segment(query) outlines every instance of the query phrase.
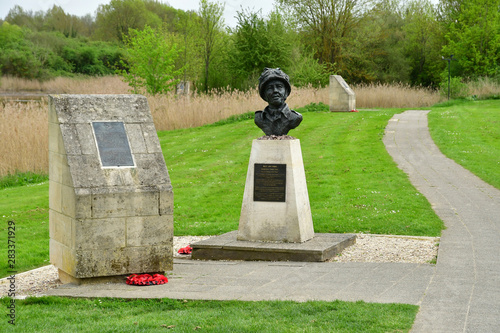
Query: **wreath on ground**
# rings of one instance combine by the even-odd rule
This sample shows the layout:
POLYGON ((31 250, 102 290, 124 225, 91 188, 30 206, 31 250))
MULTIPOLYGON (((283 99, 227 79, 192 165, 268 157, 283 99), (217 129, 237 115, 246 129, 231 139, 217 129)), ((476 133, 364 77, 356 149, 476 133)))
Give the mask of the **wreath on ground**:
POLYGON ((143 286, 152 285, 157 285, 164 284, 168 282, 168 278, 163 275, 159 274, 154 274, 153 276, 149 274, 133 274, 126 278, 126 284, 133 285, 143 286))

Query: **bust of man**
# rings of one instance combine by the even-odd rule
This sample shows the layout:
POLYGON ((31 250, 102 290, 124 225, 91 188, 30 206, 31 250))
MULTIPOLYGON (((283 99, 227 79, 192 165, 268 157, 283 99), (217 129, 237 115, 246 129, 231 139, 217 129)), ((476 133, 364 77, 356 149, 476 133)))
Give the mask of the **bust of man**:
POLYGON ((262 99, 270 104, 262 111, 256 111, 254 120, 256 125, 268 136, 273 135, 280 136, 288 134, 289 130, 296 128, 302 122, 302 115, 294 110, 291 110, 285 102, 291 91, 291 86, 289 82, 289 77, 279 68, 273 69, 265 68, 259 79, 259 93, 262 99))

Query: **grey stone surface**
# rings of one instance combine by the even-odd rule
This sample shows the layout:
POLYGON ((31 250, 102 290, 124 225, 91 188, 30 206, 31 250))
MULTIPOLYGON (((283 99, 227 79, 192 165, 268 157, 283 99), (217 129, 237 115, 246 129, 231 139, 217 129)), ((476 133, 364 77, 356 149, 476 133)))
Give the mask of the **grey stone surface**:
POLYGON ((292 300, 299 301, 318 300, 331 301, 339 299, 349 301, 365 300, 373 302, 391 303, 396 301, 401 303, 418 304, 434 272, 434 267, 430 265, 387 263, 345 263, 325 262, 319 263, 291 262, 239 261, 210 261, 174 259, 174 270, 168 273, 169 283, 158 286, 139 287, 127 285, 123 282, 94 285, 83 285, 67 284, 51 290, 46 294, 73 297, 160 298, 225 300, 232 299, 249 301, 266 300, 292 300))
POLYGON ((253 140, 241 210, 238 232, 238 240, 251 241, 304 242, 314 237, 314 231, 303 161, 300 140, 294 139, 292 140, 253 140), (254 201, 254 192, 255 164, 264 164, 271 165, 282 164, 286 165, 285 202, 254 201))
POLYGON ((500 191, 491 186, 443 155, 432 141, 427 126, 427 111, 408 111, 394 116, 387 127, 384 139, 387 149, 402 170, 406 172, 417 189, 427 197, 437 214, 444 221, 446 228, 441 235, 436 271, 422 299, 421 307, 412 331, 417 332, 496 332, 500 326, 500 274, 499 266, 500 242, 500 191))
MULTIPOLYGON (((146 98, 138 95, 51 95, 49 99, 49 160, 50 254, 51 262, 63 273, 60 278, 72 281, 86 281, 90 278, 145 272, 159 272, 172 268, 173 226, 173 193, 168 173, 146 98), (130 146, 133 162, 129 167, 102 167, 92 122, 122 122, 126 133, 121 136, 121 147, 130 146)), ((114 160, 112 140, 107 143, 106 153, 114 160)), ((106 129, 101 123, 99 129, 106 129)), ((100 136, 103 141, 107 136, 100 136)))
POLYGON ((339 111, 348 112, 356 108, 356 98, 354 92, 340 75, 331 75, 329 85, 329 111, 339 111))
POLYGON ((322 234, 318 233, 311 239, 302 243, 266 242, 245 241, 237 240, 237 231, 227 233, 191 244, 193 251, 192 255, 193 259, 214 260, 256 260, 279 261, 299 261, 306 262, 317 261, 319 262, 328 260, 342 252, 344 248, 355 243, 356 234, 322 234))

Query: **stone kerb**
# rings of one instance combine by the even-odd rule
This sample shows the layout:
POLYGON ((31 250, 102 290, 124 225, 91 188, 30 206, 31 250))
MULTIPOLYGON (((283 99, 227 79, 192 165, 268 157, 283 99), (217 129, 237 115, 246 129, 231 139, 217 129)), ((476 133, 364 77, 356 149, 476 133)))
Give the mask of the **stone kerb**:
POLYGON ((353 91, 341 76, 337 75, 330 75, 329 98, 329 107, 330 111, 340 111, 349 112, 355 109, 356 100, 354 91, 353 91))
MULTIPOLYGON (((314 231, 300 144, 300 140, 253 140, 239 224, 237 239, 245 241, 259 241, 292 242, 299 243, 304 242, 314 237, 314 231), (281 197, 277 197, 277 201, 254 201, 255 188, 256 164, 273 166, 280 165, 286 165, 286 185, 284 201, 280 201, 281 197)), ((275 191, 275 189, 266 187, 266 191, 275 191)))
POLYGON ((173 191, 151 114, 145 97, 136 95, 51 95, 49 99, 49 180, 50 234, 50 260, 60 270, 60 277, 81 279, 147 272, 163 272, 173 268, 172 248, 173 244, 173 191), (93 122, 108 122, 123 123, 134 165, 126 167, 117 166, 103 167, 94 133, 93 122))

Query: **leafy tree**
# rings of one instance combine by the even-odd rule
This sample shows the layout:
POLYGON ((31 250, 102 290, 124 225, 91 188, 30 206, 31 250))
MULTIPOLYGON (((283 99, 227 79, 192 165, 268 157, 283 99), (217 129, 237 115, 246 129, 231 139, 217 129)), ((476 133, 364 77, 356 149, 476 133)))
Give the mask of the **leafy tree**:
POLYGON ((134 93, 138 93, 145 88, 147 93, 154 95, 168 92, 180 81, 176 79, 182 72, 183 68, 175 69, 175 63, 182 50, 178 49, 177 44, 169 44, 166 34, 154 30, 147 25, 142 31, 131 29, 130 34, 125 40, 127 44, 128 58, 128 70, 120 71, 124 78, 133 89, 134 93))
POLYGON ((449 19, 443 23, 448 27, 445 36, 448 44, 443 47, 443 53, 446 55, 454 54, 461 72, 459 76, 468 76, 472 77, 483 76, 491 76, 498 75, 500 64, 500 0, 470 0, 452 1, 446 0, 441 3, 442 12, 441 17, 449 19))
POLYGON ((34 15, 33 11, 25 11, 20 5, 16 5, 10 10, 5 19, 5 21, 11 24, 16 25, 22 27, 26 27, 32 30, 41 30, 43 26, 44 16, 43 12, 36 12, 34 15))
POLYGON ((222 31, 224 24, 222 16, 224 11, 224 4, 216 2, 210 2, 207 0, 200 0, 198 15, 199 17, 200 47, 203 60, 204 71, 203 75, 204 79, 204 91, 208 93, 209 85, 209 77, 211 73, 211 64, 217 52, 219 52, 222 45, 222 39, 223 31, 222 31))
POLYGON ((171 27, 169 28, 176 32, 178 44, 181 45, 183 50, 178 59, 178 67, 183 67, 182 79, 184 82, 189 81, 195 81, 199 76, 199 70, 202 66, 202 58, 199 53, 199 49, 197 47, 199 35, 197 35, 199 25, 198 22, 198 15, 193 11, 186 11, 188 12, 179 11, 173 22, 171 22, 171 27))
POLYGON ((35 46, 30 41, 26 39, 26 34, 30 31, 27 29, 23 29, 15 25, 12 25, 7 22, 4 22, 0 28, 0 64, 3 74, 5 74, 32 79, 44 77, 44 72, 42 68, 42 64, 36 55, 39 53, 35 46))
POLYGON ((238 23, 233 35, 234 42, 234 46, 231 58, 232 70, 239 79, 236 85, 239 88, 247 88, 256 84, 256 80, 265 67, 280 67, 287 70, 291 63, 292 47, 292 41, 290 34, 290 30, 282 15, 278 11, 273 11, 268 19, 263 18, 261 12, 253 12, 243 10, 237 13, 237 17, 238 23))
POLYGON ((442 29, 437 20, 434 5, 428 0, 414 0, 407 4, 405 12, 405 24, 403 29, 405 33, 405 53, 411 67, 410 78, 410 82, 415 85, 436 86, 440 83, 440 74, 446 64, 441 61, 441 49, 444 42, 442 29))
POLYGON ((124 41, 129 33, 130 29, 141 30, 147 25, 154 28, 161 27, 161 19, 154 13, 148 11, 144 1, 140 0, 111 0, 109 4, 100 5, 96 12, 96 36, 103 40, 107 40, 124 41))

